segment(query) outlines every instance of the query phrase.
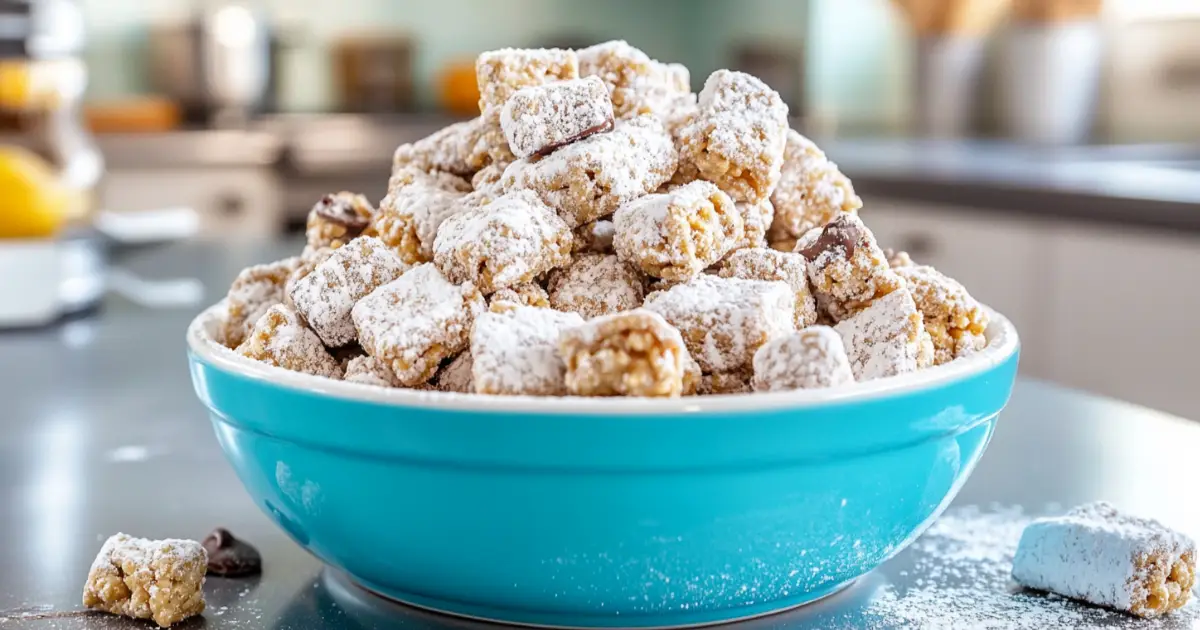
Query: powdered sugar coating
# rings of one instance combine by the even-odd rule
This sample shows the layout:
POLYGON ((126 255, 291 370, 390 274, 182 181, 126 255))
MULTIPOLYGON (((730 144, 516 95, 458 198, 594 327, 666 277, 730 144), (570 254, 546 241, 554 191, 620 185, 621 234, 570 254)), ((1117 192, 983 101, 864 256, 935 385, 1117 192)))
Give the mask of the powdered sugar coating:
POLYGON ((392 194, 404 187, 418 184, 451 192, 467 193, 472 190, 471 182, 464 178, 447 172, 437 171, 424 171, 411 166, 403 166, 394 169, 388 180, 388 193, 392 194))
POLYGON ((505 191, 501 183, 502 177, 507 165, 503 165, 496 163, 492 163, 475 174, 471 181, 473 191, 479 193, 483 192, 490 193, 493 198, 502 195, 505 191))
POLYGON ((670 178, 676 167, 678 156, 661 123, 649 116, 643 116, 618 123, 612 132, 597 134, 563 147, 547 156, 516 161, 506 169, 502 181, 507 190, 534 190, 572 227, 593 221, 612 213, 619 206, 656 189, 670 178))
POLYGON ((306 234, 307 246, 314 249, 339 247, 360 235, 367 228, 375 210, 365 196, 345 191, 325 195, 313 206, 308 215, 306 225, 306 234))
POLYGON ((595 76, 603 81, 611 98, 613 110, 616 116, 623 119, 645 114, 654 115, 665 123, 674 111, 695 100, 690 91, 690 74, 685 66, 678 64, 666 64, 653 60, 642 51, 621 40, 613 40, 578 50, 579 70, 581 76, 595 76))
POLYGON ((480 208, 475 208, 448 218, 440 228, 434 246, 434 259, 440 270, 452 281, 460 283, 470 281, 486 294, 498 289, 532 281, 536 276, 569 262, 572 246, 572 232, 565 222, 533 192, 528 190, 509 193, 480 208))
POLYGON ((736 372, 704 374, 697 388, 697 395, 721 395, 748 394, 753 392, 752 379, 749 371, 738 371, 736 372))
POLYGON ((489 310, 493 312, 501 312, 517 306, 527 306, 541 308, 550 308, 550 297, 546 290, 533 281, 498 290, 489 297, 489 310))
POLYGON ((381 387, 392 388, 401 386, 386 363, 368 355, 353 357, 347 362, 342 380, 381 387))
POLYGON ((503 106, 500 121, 511 150, 517 158, 525 158, 535 154, 546 154, 558 147, 582 139, 599 132, 611 130, 613 123, 612 105, 604 84, 595 76, 523 88, 513 93, 503 106))
POLYGON ((784 252, 763 248, 746 248, 733 252, 722 264, 718 272, 721 277, 732 277, 752 280, 783 281, 792 289, 795 295, 795 323, 797 330, 812 325, 817 321, 817 305, 809 286, 806 260, 799 254, 784 252))
POLYGON ((923 326, 922 318, 908 290, 903 287, 877 300, 856 314, 836 324, 835 328, 842 337, 855 379, 860 382, 912 372, 932 362, 932 344, 923 326))
POLYGON ((246 339, 235 351, 246 357, 289 370, 333 378, 340 378, 342 371, 340 363, 328 352, 318 335, 308 328, 298 312, 287 306, 278 304, 269 308, 255 324, 246 339))
POLYGON ((1013 560, 1012 577, 1026 587, 1052 592, 1145 617, 1155 617, 1179 608, 1187 603, 1194 585, 1196 547, 1194 541, 1156 521, 1122 513, 1109 504, 1101 502, 1078 507, 1063 516, 1035 520, 1025 528, 1013 560))
POLYGON ((461 353, 452 360, 448 362, 439 370, 435 379, 435 388, 440 391, 462 393, 474 393, 474 387, 472 370, 473 366, 473 357, 469 350, 461 353))
POLYGON ((471 337, 471 353, 474 358, 472 373, 475 392, 484 394, 557 396, 566 394, 565 367, 557 352, 558 339, 563 330, 583 324, 583 319, 574 313, 564 313, 549 309, 518 306, 500 313, 492 312, 482 314, 476 321, 471 337))
POLYGON ((379 286, 395 279, 411 268, 399 256, 374 237, 360 237, 337 249, 308 276, 297 282, 289 296, 298 311, 327 346, 338 347, 354 340, 356 333, 349 314, 356 302, 379 286))
POLYGON ((905 282, 891 270, 873 234, 856 215, 844 213, 825 226, 813 243, 798 251, 809 261, 808 272, 811 286, 820 306, 836 321, 840 321, 867 306, 877 299, 903 286, 905 282))
POLYGON ((258 319, 272 306, 284 302, 287 283, 291 276, 301 264, 300 257, 292 257, 277 262, 252 266, 241 271, 231 285, 226 298, 226 312, 221 334, 223 343, 228 347, 235 348, 243 342, 258 319))
POLYGON ((508 48, 481 53, 476 60, 476 75, 480 96, 479 106, 483 121, 483 141, 488 148, 489 156, 493 162, 508 163, 514 159, 501 125, 501 111, 506 102, 517 90, 554 81, 578 78, 578 61, 574 51, 558 49, 517 49, 508 48))
POLYGON ((700 275, 689 282, 648 296, 644 308, 660 314, 681 332, 691 355, 706 373, 723 372, 750 372, 755 351, 770 339, 793 332, 795 295, 786 283, 700 275))
POLYGON ((294 309, 289 296, 297 283, 311 274, 313 270, 331 256, 334 250, 333 248, 327 248, 313 249, 306 246, 301 255, 299 261, 288 277, 284 287, 284 296, 283 303, 294 309))
POLYGON ((614 249, 622 260, 638 266, 648 275, 671 280, 686 280, 724 257, 743 236, 742 218, 731 199, 713 184, 705 181, 697 181, 678 188, 668 193, 647 195, 621 206, 614 215, 614 249))
POLYGON ((472 284, 457 285, 450 282, 431 264, 421 264, 395 280, 382 286, 353 306, 352 317, 363 349, 370 355, 389 364, 401 385, 411 387, 428 381, 436 371, 440 362, 466 348, 475 318, 486 309, 484 298, 472 284))
POLYGON ((744 227, 742 239, 735 243, 733 249, 736 250, 744 248, 760 248, 768 246, 767 235, 774 216, 774 207, 769 199, 765 199, 757 203, 741 202, 735 204, 736 209, 741 217, 744 227))
POLYGON ((418 182, 411 185, 403 186, 389 192, 381 202, 380 207, 372 222, 372 228, 380 240, 398 253, 404 262, 414 264, 431 261, 433 257, 433 244, 441 224, 449 217, 466 210, 467 206, 463 202, 464 194, 424 183, 418 182))
POLYGON ((206 606, 203 589, 207 565, 207 553, 197 541, 176 539, 155 540, 141 539, 118 533, 108 538, 91 565, 83 592, 83 605, 90 608, 137 619, 150 619, 161 627, 167 627, 203 612, 206 606))
POLYGON ((487 152, 483 142, 485 127, 481 116, 471 120, 452 124, 416 142, 402 145, 397 148, 393 157, 393 169, 411 167, 424 172, 438 171, 452 174, 461 177, 469 177, 487 164, 487 152))
POLYGON ((737 201, 757 202, 769 197, 779 180, 786 138, 788 109, 776 92, 751 75, 727 70, 718 70, 709 76, 699 96, 697 115, 680 132, 683 159, 695 166, 704 178, 715 183, 737 201))
POLYGON ((855 194, 852 184, 812 141, 793 130, 787 129, 780 179, 770 198, 775 206, 775 225, 783 232, 793 237, 799 237, 812 228, 825 225, 841 212, 855 213, 862 205, 862 200, 855 194))
POLYGON ((559 341, 559 353, 566 366, 566 382, 569 393, 584 396, 615 396, 676 397, 682 394, 687 367, 685 361, 686 352, 681 334, 657 314, 641 308, 596 318, 563 332, 559 341))
POLYGON ((884 254, 889 264, 892 269, 915 266, 916 264, 907 252, 903 251, 897 251, 890 248, 884 248, 884 254))
POLYGON ((923 317, 925 328, 931 337, 934 350, 934 365, 940 365, 982 350, 986 345, 985 333, 989 319, 986 312, 961 284, 930 266, 909 266, 894 267, 896 273, 905 280, 917 306, 923 317))
POLYGON ((791 334, 773 339, 758 349, 753 360, 754 371, 753 386, 756 391, 785 391, 799 389, 813 389, 835 387, 852 383, 854 379, 847 354, 840 336, 834 329, 824 326, 812 326, 791 334))
POLYGON ((611 220, 597 220, 575 228, 574 250, 578 253, 594 253, 609 254, 614 253, 613 242, 615 235, 615 226, 611 220))
POLYGON ((577 313, 586 319, 634 309, 641 305, 644 295, 643 278, 639 272, 613 255, 595 254, 580 254, 569 265, 552 273, 549 280, 550 305, 555 309, 577 313))

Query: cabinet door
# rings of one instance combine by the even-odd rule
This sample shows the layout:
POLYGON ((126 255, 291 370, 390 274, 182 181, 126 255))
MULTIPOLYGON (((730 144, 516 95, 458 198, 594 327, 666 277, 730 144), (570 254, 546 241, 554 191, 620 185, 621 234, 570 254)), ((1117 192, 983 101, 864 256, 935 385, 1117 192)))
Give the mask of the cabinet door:
POLYGON ((1044 302, 1041 297, 1047 285, 1043 268, 1048 238, 1044 226, 1035 222, 1007 219, 998 214, 970 208, 922 205, 884 200, 867 199, 861 215, 882 246, 908 251, 917 263, 931 265, 962 283, 975 298, 1002 313, 1016 325, 1022 340, 1022 374, 1049 377, 1044 349, 1044 302))
POLYGON ((1200 305, 1200 239, 1163 234, 1062 227, 1059 231, 1053 259, 1047 270, 1053 273, 1051 338, 1053 347, 1053 370, 1059 380, 1067 384, 1200 420, 1200 381, 1197 371, 1200 348, 1200 326, 1197 322, 1200 305))
POLYGON ((163 169, 159 170, 114 170, 106 175, 103 194, 104 209, 116 212, 132 212, 170 207, 190 207, 199 214, 201 236, 208 238, 264 238, 277 234, 283 227, 282 200, 274 175, 266 169, 206 169, 184 170, 163 169))

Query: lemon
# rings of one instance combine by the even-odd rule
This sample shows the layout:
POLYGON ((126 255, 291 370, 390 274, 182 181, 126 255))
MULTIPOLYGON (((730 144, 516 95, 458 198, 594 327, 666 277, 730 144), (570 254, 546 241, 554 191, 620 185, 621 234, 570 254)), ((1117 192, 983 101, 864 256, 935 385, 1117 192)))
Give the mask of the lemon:
POLYGON ((43 238, 55 235, 67 218, 72 200, 71 195, 60 181, 52 165, 28 150, 14 146, 0 146, 0 238, 43 238))

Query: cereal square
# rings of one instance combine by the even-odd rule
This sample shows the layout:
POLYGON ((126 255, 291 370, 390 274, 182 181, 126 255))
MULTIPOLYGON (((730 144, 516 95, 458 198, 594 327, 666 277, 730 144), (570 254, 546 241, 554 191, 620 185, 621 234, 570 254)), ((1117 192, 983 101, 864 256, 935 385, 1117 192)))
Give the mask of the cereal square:
POLYGON ((226 311, 221 333, 223 343, 228 347, 235 348, 243 342, 256 322, 270 307, 283 302, 285 298, 285 288, 289 278, 301 264, 300 257, 293 257, 272 263, 252 266, 241 271, 232 283, 225 300, 226 311))
POLYGON ((440 391, 460 393, 474 393, 473 372, 473 357, 469 350, 465 350, 448 362, 438 371, 434 381, 436 389, 440 391))
POLYGON ((502 181, 507 190, 533 190, 573 228, 609 215, 621 205, 656 189, 670 179, 676 168, 678 157, 670 138, 659 121, 649 116, 644 116, 618 123, 612 132, 597 134, 563 147, 543 158, 528 158, 514 162, 505 171, 502 181))
POLYGON ((613 242, 615 234, 615 226, 611 220, 597 220, 577 227, 574 231, 574 248, 576 253, 591 253, 610 254, 614 253, 613 242))
POLYGON ((586 319, 634 309, 641 305, 644 295, 643 277, 639 272, 613 255, 595 254, 580 254, 566 267, 552 272, 549 282, 549 300, 552 307, 559 310, 577 313, 586 319))
POLYGON ((511 150, 517 158, 549 154, 558 148, 600 132, 610 131, 613 126, 612 105, 604 85, 596 76, 527 87, 514 92, 503 107, 500 121, 511 150))
POLYGON ((753 364, 754 368, 753 387, 759 392, 827 388, 849 384, 854 381, 849 359, 840 335, 832 328, 825 326, 811 326, 793 333, 773 339, 759 348, 754 357, 753 364))
POLYGON ((341 365, 328 351, 316 333, 306 327, 299 313, 286 305, 278 304, 269 308, 254 325, 250 333, 236 351, 243 356, 289 370, 338 379, 342 373, 341 365))
POLYGON ((389 388, 393 388, 401 386, 386 363, 368 355, 363 355, 352 358, 346 363, 343 380, 357 383, 389 388))
POLYGON ((765 199, 757 203, 741 202, 736 203, 736 209, 742 218, 744 227, 744 237, 734 245, 734 250, 745 248, 760 248, 769 246, 767 236, 774 217, 774 207, 769 199, 765 199))
POLYGON ((485 294, 531 281, 538 276, 569 261, 572 248, 572 232, 565 222, 532 191, 517 191, 500 197, 485 206, 468 210, 447 219, 440 228, 434 244, 434 259, 439 268, 453 283, 472 282, 485 294))
POLYGON ((932 343, 924 328, 922 318, 907 288, 901 288, 874 301, 871 305, 837 324, 835 328, 842 338, 849 358, 856 381, 866 381, 915 371, 929 365, 933 358, 932 343))
POLYGON ((702 177, 716 184, 735 200, 756 203, 769 197, 779 181, 788 127, 788 109, 776 92, 751 75, 727 70, 718 70, 709 76, 699 96, 698 113, 680 132, 682 143, 682 159, 696 167, 702 177))
POLYGON ((376 211, 364 195, 343 191, 323 196, 313 207, 307 216, 306 231, 307 247, 315 249, 340 247, 362 234, 376 211))
POLYGON ((775 209, 775 225, 777 230, 791 237, 799 237, 807 231, 827 224, 842 212, 855 213, 863 205, 861 200, 855 193, 851 183, 812 141, 789 128, 779 182, 771 196, 775 209))
POLYGON ((354 340, 355 332, 350 313, 355 303, 378 287, 395 279, 411 267, 375 237, 360 237, 337 249, 305 278, 296 283, 289 297, 296 308, 325 344, 330 347, 339 347, 354 340))
POLYGON ((751 371, 736 371, 734 372, 721 372, 703 375, 697 389, 697 395, 723 395, 748 394, 753 392, 751 371))
POLYGON ((681 332, 688 349, 705 373, 728 372, 751 372, 754 352, 771 338, 794 331, 795 294, 786 283, 701 275, 688 282, 648 296, 644 307, 660 314, 681 332))
POLYGON ((659 315, 644 309, 635 310, 599 317, 563 332, 559 341, 559 353, 566 365, 566 386, 571 394, 582 396, 678 397, 682 394, 687 367, 685 363, 686 351, 680 333, 659 315))
POLYGON ((669 280, 687 280, 726 255, 743 236, 744 228, 741 215, 730 198, 713 184, 705 181, 696 181, 667 193, 647 195, 621 206, 614 215, 614 248, 620 259, 637 266, 648 275, 669 280))
POLYGON ((408 167, 427 172, 435 171, 447 173, 461 177, 468 177, 485 166, 488 160, 487 150, 483 140, 485 126, 482 116, 468 121, 452 124, 427 137, 412 143, 404 144, 397 148, 393 157, 393 169, 408 167))
POLYGON ((481 314, 475 324, 471 337, 471 354, 473 358, 472 378, 476 393, 500 395, 560 396, 566 393, 564 364, 557 354, 557 344, 561 331, 584 323, 577 314, 560 312, 550 309, 518 306, 500 313, 492 312, 481 314))
POLYGON ((464 211, 468 206, 462 202, 466 194, 421 182, 417 182, 410 185, 399 186, 389 192, 381 202, 371 227, 381 241, 397 252, 402 260, 410 265, 433 261, 434 240, 442 223, 451 216, 464 211))
POLYGON ((197 541, 175 539, 157 540, 138 539, 119 533, 107 539, 90 568, 83 591, 82 604, 88 608, 137 619, 148 619, 163 627, 168 627, 203 612, 205 608, 204 586, 208 555, 197 541))
POLYGON ((518 90, 551 82, 578 78, 578 61, 574 51, 558 49, 517 49, 507 48, 481 53, 476 60, 476 75, 480 96, 479 107, 482 114, 484 130, 483 142, 488 148, 490 159, 495 162, 508 163, 514 159, 501 125, 502 108, 511 96, 518 90))
POLYGON ((484 298, 472 284, 456 285, 447 280, 434 265, 426 263, 418 266, 391 282, 380 287, 357 303, 352 310, 352 318, 362 346, 367 353, 389 365, 401 385, 410 387, 424 383, 432 377, 442 361, 468 347, 471 328, 476 318, 486 307, 484 298))
POLYGON ((611 98, 613 110, 617 118, 626 119, 645 114, 653 115, 665 123, 673 113, 695 99, 690 90, 690 75, 686 67, 679 64, 667 64, 653 60, 642 51, 621 40, 613 40, 578 50, 579 71, 582 76, 594 76, 602 80, 611 98))
POLYGON ((986 345, 985 333, 989 320, 986 312, 961 284, 930 266, 909 266, 894 267, 896 273, 905 280, 917 306, 923 317, 925 328, 931 337, 934 349, 934 365, 940 365, 982 350, 986 345))
POLYGON ((805 246, 799 251, 808 261, 808 273, 811 286, 820 306, 836 321, 841 321, 870 304, 875 300, 903 286, 904 282, 889 266, 882 250, 877 244, 873 234, 856 215, 844 213, 825 226, 811 245, 807 244, 807 233, 797 247, 805 246))
POLYGON ((722 264, 718 272, 721 277, 769 281, 783 281, 793 290, 796 299, 795 310, 795 325, 797 329, 813 325, 817 320, 817 305, 810 289, 807 274, 807 263, 802 255, 789 252, 781 252, 764 248, 747 248, 733 252, 722 264))
POLYGON ((501 289, 492 294, 489 299, 489 310, 493 312, 501 312, 517 306, 527 306, 541 308, 550 308, 550 297, 546 290, 534 282, 529 282, 501 289))

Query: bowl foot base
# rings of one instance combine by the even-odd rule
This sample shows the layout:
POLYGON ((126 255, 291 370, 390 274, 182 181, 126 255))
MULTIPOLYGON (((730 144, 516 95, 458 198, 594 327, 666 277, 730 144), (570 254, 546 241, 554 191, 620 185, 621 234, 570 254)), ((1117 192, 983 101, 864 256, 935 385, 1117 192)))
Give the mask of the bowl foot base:
POLYGON ((793 610, 819 601, 834 595, 853 585, 854 580, 798 596, 736 608, 707 611, 677 611, 637 615, 592 615, 493 607, 427 597, 375 586, 337 572, 332 572, 336 580, 373 596, 408 607, 449 616, 485 622, 539 628, 574 629, 618 628, 635 628, 647 630, 672 630, 743 621, 793 610))

